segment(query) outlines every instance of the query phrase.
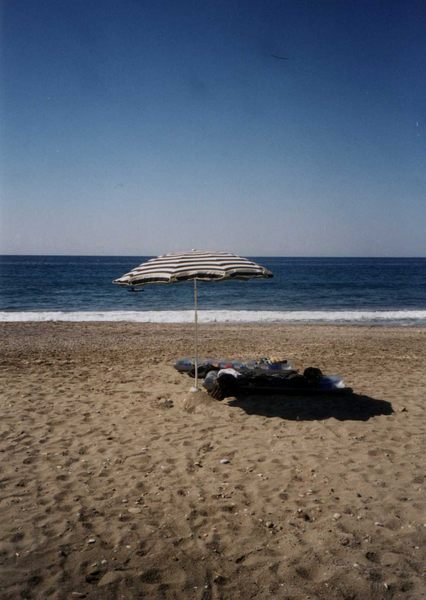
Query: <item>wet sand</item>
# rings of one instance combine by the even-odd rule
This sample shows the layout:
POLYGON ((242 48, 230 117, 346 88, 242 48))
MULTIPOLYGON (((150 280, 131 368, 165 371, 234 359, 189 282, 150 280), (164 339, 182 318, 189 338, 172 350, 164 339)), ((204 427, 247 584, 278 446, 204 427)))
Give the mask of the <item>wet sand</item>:
POLYGON ((0 598, 5 599, 224 599, 424 599, 426 518, 424 484, 426 365, 426 329, 378 327, 213 325, 200 327, 200 343, 204 355, 249 358, 272 355, 290 359, 297 369, 315 365, 328 374, 341 374, 357 395, 349 399, 316 398, 254 397, 215 401, 203 392, 189 393, 192 380, 172 369, 174 359, 192 354, 192 327, 112 323, 1 324, 0 519, 0 598))

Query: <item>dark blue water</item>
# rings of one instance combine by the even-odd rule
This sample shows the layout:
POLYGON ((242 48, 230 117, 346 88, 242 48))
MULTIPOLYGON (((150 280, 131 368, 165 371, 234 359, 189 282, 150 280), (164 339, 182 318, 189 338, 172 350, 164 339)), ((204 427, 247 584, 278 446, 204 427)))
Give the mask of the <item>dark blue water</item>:
MULTIPOLYGON (((274 272, 273 280, 256 280, 245 282, 216 282, 199 284, 200 308, 216 310, 297 311, 426 310, 426 258, 255 258, 254 259, 274 272)), ((110 311, 175 310, 188 309, 193 306, 193 291, 191 283, 144 287, 141 293, 131 293, 125 289, 112 284, 112 280, 120 276, 149 257, 19 256, 0 256, 0 311, 110 311)))

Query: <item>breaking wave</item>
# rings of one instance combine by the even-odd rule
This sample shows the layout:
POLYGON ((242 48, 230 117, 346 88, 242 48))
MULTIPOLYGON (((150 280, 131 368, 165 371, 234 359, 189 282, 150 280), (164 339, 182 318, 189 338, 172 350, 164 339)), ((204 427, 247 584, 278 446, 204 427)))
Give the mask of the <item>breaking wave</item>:
MULTIPOLYGON (((320 323, 377 324, 426 325, 426 310, 333 310, 299 311, 214 310, 203 310, 198 312, 199 322, 204 323, 320 323)), ((182 310, 170 311, 165 311, 21 311, 6 311, 0 312, 0 322, 43 322, 52 321, 75 322, 128 322, 151 323, 191 323, 194 318, 194 310, 182 310)))

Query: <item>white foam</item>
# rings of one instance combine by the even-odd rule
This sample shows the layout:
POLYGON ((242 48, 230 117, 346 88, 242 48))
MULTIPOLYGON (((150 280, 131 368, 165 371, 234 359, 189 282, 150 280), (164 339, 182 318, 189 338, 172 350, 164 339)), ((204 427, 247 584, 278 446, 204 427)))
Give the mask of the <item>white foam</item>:
MULTIPOLYGON (((345 323, 382 323, 389 322, 404 324, 426 324, 426 310, 344 310, 292 311, 204 310, 199 312, 199 323, 268 323, 293 322, 308 323, 312 322, 345 323)), ((53 321, 76 322, 128 322, 151 323, 193 323, 194 315, 193 310, 179 310, 177 311, 30 311, 21 312, 6 311, 0 312, 0 322, 38 322, 53 321)))

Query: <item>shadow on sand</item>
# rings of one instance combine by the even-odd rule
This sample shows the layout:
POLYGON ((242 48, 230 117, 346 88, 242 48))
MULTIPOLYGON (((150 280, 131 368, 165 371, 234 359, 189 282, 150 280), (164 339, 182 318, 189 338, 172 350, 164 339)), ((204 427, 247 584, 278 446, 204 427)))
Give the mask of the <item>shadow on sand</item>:
POLYGON ((326 395, 316 396, 301 395, 295 396, 275 395, 258 393, 238 396, 228 402, 229 406, 242 408, 247 414, 281 418, 291 420, 321 420, 332 418, 339 420, 349 420, 366 421, 372 417, 382 415, 390 415, 394 412, 390 402, 352 393, 331 397, 326 395))

